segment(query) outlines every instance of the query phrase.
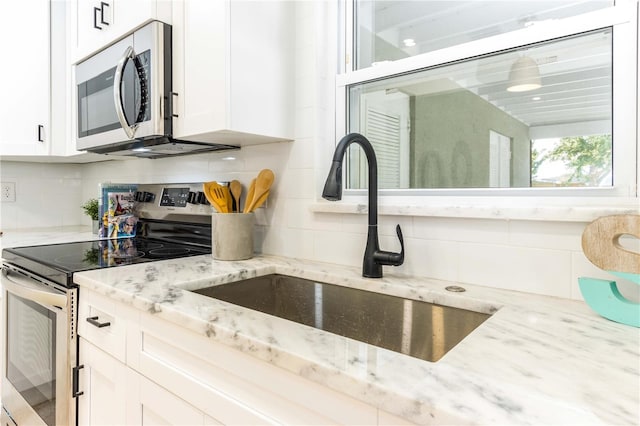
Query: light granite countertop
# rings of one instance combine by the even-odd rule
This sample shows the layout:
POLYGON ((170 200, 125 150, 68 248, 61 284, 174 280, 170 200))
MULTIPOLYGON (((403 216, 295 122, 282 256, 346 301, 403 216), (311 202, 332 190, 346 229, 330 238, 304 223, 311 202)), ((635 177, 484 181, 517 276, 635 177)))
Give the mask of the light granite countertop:
MULTIPOLYGON (((193 257, 76 273, 74 279, 78 284, 182 326, 262 360, 419 424, 548 424, 603 424, 630 425, 640 423, 640 330, 603 319, 582 302, 463 284, 467 292, 451 293, 444 289, 452 282, 393 275, 393 268, 386 268, 383 279, 365 279, 360 276, 361 269, 271 256, 258 256, 250 260, 234 262, 215 261, 209 256, 193 257), (438 362, 428 362, 196 294, 187 291, 273 273, 283 274, 494 314, 438 362)), ((64 235, 50 232, 38 239, 35 234, 5 241, 3 246, 83 240, 91 233, 80 232, 64 235)))
POLYGON ((91 240, 96 239, 96 235, 91 230, 91 226, 83 226, 78 226, 53 227, 43 228, 21 229, 15 229, 3 230, 0 240, 0 252, 3 248, 50 244, 64 243, 68 242, 91 240))
POLYGON ((231 262, 215 261, 209 255, 83 272, 74 275, 78 284, 185 327, 318 383, 420 424, 637 424, 640 420, 640 330, 601 318, 581 302, 469 285, 464 293, 450 293, 444 288, 452 283, 429 279, 395 276, 389 267, 383 279, 365 279, 360 276, 360 269, 270 256, 259 256, 246 261, 231 262), (428 362, 196 294, 187 291, 272 273, 288 275, 495 314, 436 363, 428 362))

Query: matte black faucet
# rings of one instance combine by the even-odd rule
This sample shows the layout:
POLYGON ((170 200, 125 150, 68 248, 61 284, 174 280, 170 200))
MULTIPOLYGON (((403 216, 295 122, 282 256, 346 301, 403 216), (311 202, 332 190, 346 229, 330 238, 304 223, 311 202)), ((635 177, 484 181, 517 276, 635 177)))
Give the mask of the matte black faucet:
POLYGON ((404 258, 404 244, 400 224, 395 227, 401 246, 401 252, 397 253, 380 250, 379 245, 377 223, 377 161, 374 150, 371 144, 363 135, 356 133, 351 133, 342 138, 336 148, 329 173, 324 188, 322 197, 330 201, 336 201, 342 199, 342 164, 346 150, 351 143, 356 143, 360 145, 366 154, 368 165, 368 234, 363 263, 363 276, 371 278, 382 278, 382 265, 398 266, 403 264, 404 258))

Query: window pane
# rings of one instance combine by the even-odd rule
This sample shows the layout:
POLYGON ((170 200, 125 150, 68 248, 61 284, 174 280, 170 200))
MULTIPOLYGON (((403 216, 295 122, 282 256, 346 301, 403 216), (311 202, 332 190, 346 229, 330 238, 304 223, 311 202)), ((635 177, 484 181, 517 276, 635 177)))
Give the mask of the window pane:
MULTIPOLYGON (((378 159, 380 188, 457 188, 526 187, 542 185, 538 174, 542 162, 562 161, 567 169, 562 174, 575 176, 565 183, 572 186, 611 186, 612 162, 612 29, 604 29, 511 51, 424 70, 405 75, 349 86, 349 132, 361 132, 373 143, 378 159), (552 138, 565 145, 551 156, 549 147, 542 156, 540 141, 552 138)), ((366 160, 356 146, 349 154, 347 186, 351 188, 366 188, 366 160)))
POLYGON ((366 68, 377 62, 396 60, 520 29, 540 22, 572 16, 612 6, 614 0, 560 1, 505 0, 501 1, 395 1, 360 0, 355 2, 354 10, 355 22, 355 69, 366 68))

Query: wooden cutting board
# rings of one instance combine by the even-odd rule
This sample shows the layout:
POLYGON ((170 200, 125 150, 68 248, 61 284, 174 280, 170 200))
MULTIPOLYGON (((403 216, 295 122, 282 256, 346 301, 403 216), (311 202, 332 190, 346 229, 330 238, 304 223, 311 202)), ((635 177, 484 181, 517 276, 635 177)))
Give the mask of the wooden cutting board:
POLYGON ((620 238, 624 235, 631 235, 640 240, 640 215, 623 214, 625 215, 614 215, 601 217, 590 223, 585 229, 582 236, 582 248, 585 255, 593 264, 604 270, 636 274, 640 274, 640 253, 627 249, 620 244, 620 238))

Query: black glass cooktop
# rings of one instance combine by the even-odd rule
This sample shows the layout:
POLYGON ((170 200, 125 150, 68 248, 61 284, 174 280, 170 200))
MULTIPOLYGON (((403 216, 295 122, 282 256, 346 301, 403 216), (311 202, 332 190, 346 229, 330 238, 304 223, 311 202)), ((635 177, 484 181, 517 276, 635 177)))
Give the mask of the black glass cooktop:
POLYGON ((4 260, 64 285, 72 285, 72 274, 75 272, 161 260, 171 259, 212 253, 210 247, 168 242, 140 237, 118 239, 89 241, 3 249, 2 256, 4 260))

